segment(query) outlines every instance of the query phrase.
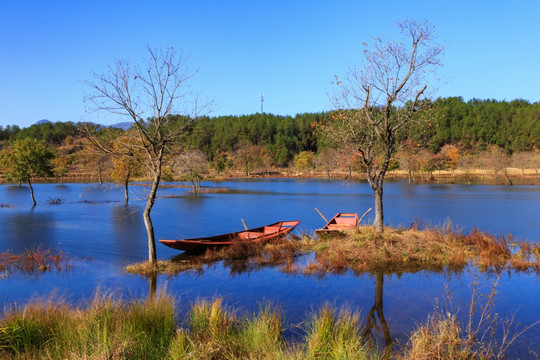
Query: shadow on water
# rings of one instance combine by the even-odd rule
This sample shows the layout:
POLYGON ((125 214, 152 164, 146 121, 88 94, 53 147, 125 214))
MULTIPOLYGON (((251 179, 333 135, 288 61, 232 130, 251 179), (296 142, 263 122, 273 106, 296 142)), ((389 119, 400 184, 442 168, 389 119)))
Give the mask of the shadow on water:
POLYGON ((139 258, 145 256, 145 243, 146 239, 141 235, 145 231, 141 208, 127 204, 124 201, 124 203, 116 205, 112 207, 112 214, 114 221, 114 230, 112 233, 114 241, 111 242, 117 253, 128 258, 139 258))
POLYGON ((42 248, 49 249, 56 248, 58 244, 55 237, 56 229, 55 217, 51 211, 44 212, 38 211, 33 207, 28 210, 23 212, 9 213, 3 216, 0 226, 0 236, 3 240, 0 245, 3 251, 9 250, 16 252, 20 252, 26 249, 30 249, 35 248, 37 243, 42 248))
POLYGON ((9 185, 5 186, 6 191, 9 192, 25 192, 29 191, 29 187, 27 185, 23 184, 19 185, 9 185))

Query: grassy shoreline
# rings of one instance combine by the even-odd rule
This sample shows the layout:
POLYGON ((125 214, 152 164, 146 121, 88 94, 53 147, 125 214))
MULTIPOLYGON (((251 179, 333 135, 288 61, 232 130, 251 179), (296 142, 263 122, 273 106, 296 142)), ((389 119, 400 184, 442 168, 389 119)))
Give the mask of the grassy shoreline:
MULTIPOLYGON (((415 172, 411 182, 417 184, 438 184, 436 183, 491 185, 508 185, 508 179, 502 174, 496 174, 492 171, 487 171, 480 169, 472 169, 468 170, 457 169, 453 170, 443 170, 430 173, 415 172)), ((265 172, 252 174, 248 177, 242 172, 231 172, 223 175, 206 177, 205 181, 225 181, 238 178, 293 178, 314 179, 329 179, 328 174, 323 170, 298 171, 294 168, 288 169, 275 169, 265 172)), ((99 182, 99 177, 92 173, 72 173, 60 178, 39 178, 33 179, 33 183, 55 183, 59 184, 70 183, 92 183, 99 182)), ((535 169, 529 169, 507 168, 507 174, 515 185, 539 185, 540 178, 535 169)), ((331 172, 330 178, 336 180, 350 180, 365 181, 365 175, 361 172, 350 173, 346 171, 331 172)), ((410 174, 405 170, 398 169, 387 172, 386 180, 408 180, 410 174)), ((174 182, 185 182, 187 185, 171 185, 169 186, 190 188, 189 182, 176 177, 174 182)), ((150 179, 141 177, 134 179, 134 185, 138 182, 149 182, 150 179)), ((0 175, 0 184, 13 184, 4 178, 0 175)), ((105 178, 104 182, 111 182, 110 178, 105 178)), ((167 182, 160 186, 168 187, 167 182)))
MULTIPOLYGON (((147 300, 127 300, 100 295, 86 305, 75 306, 62 301, 40 301, 6 310, 0 320, 0 359, 306 359, 494 359, 504 355, 514 340, 514 335, 501 343, 478 336, 471 328, 494 334, 500 325, 492 321, 472 325, 459 320, 456 314, 436 308, 430 316, 408 335, 408 342, 380 348, 373 343, 368 326, 371 314, 362 314, 326 306, 315 311, 300 323, 291 325, 302 334, 301 339, 292 341, 284 337, 285 328, 282 310, 264 303, 258 312, 239 316, 238 310, 225 308, 221 299, 198 302, 182 309, 170 295, 158 294, 147 300)), ((293 240, 285 239, 265 244, 236 243, 232 246, 195 255, 181 255, 171 261, 161 261, 156 265, 143 263, 129 270, 146 276, 171 275, 184 271, 204 271, 205 267, 221 261, 233 271, 242 272, 268 266, 278 266, 281 271, 314 276, 351 271, 356 273, 378 272, 382 280, 382 273, 426 270, 461 269, 471 263, 482 270, 540 271, 540 245, 514 239, 510 236, 495 236, 474 230, 466 234, 450 226, 428 227, 415 223, 408 228, 387 228, 384 234, 375 233, 370 226, 363 226, 337 237, 316 238, 305 236, 293 240), (310 253, 310 261, 297 261, 310 253)), ((495 302, 488 296, 487 304, 474 304, 468 310, 496 315, 492 307, 495 302)))
POLYGON ((493 343, 477 339, 468 329, 468 324, 459 323, 454 314, 436 312, 424 323, 411 333, 407 344, 397 344, 380 349, 371 342, 365 331, 364 320, 359 314, 345 309, 338 310, 325 305, 296 326, 303 334, 300 341, 290 341, 284 338, 284 323, 282 314, 278 307, 263 304, 256 313, 239 316, 236 311, 224 307, 220 298, 211 302, 199 301, 183 312, 178 310, 178 306, 170 296, 162 294, 145 301, 115 299, 109 296, 98 296, 86 307, 74 307, 62 302, 39 302, 9 310, 0 321, 0 358, 5 359, 275 359, 403 359, 492 359, 505 355, 498 350, 506 350, 511 343, 493 343))

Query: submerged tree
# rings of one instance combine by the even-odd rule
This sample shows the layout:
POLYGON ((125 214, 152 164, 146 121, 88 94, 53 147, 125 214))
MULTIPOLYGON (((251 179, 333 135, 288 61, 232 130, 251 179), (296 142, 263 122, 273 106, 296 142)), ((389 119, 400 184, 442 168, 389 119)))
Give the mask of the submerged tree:
POLYGON ((53 171, 55 176, 59 178, 60 181, 63 185, 63 178, 69 171, 69 165, 71 161, 71 157, 69 155, 63 154, 58 154, 58 152, 56 156, 53 160, 53 171))
POLYGON ((326 173, 328 178, 331 178, 330 172, 337 169, 341 164, 341 157, 339 152, 334 149, 330 148, 326 148, 320 152, 317 158, 317 166, 323 169, 326 173))
POLYGON ((312 169, 316 168, 316 157, 314 153, 310 151, 303 151, 301 152, 295 156, 294 161, 295 167, 300 171, 312 169))
POLYGON ((129 133, 120 136, 115 139, 112 146, 112 150, 115 154, 112 160, 113 164, 110 175, 113 181, 124 186, 125 194, 125 202, 128 203, 129 199, 129 184, 135 176, 140 176, 142 172, 142 164, 141 147, 136 137, 129 133))
POLYGON ((192 183, 194 191, 197 192, 200 188, 200 181, 204 178, 204 174, 208 172, 209 164, 208 160, 206 156, 202 151, 198 150, 191 150, 179 156, 178 161, 178 166, 182 172, 185 172, 186 178, 188 180, 192 183))
POLYGON ((396 23, 403 37, 401 41, 391 41, 376 37, 371 47, 364 43, 364 59, 361 68, 351 67, 342 80, 336 77, 336 90, 331 98, 336 109, 332 115, 333 119, 325 129, 326 136, 335 142, 349 149, 351 153, 358 152, 365 169, 367 179, 374 192, 375 202, 375 214, 374 227, 379 232, 384 231, 383 200, 383 182, 397 148, 400 138, 410 125, 426 118, 421 116, 421 112, 431 103, 427 101, 428 93, 428 74, 434 73, 440 65, 443 47, 435 42, 435 32, 433 26, 426 21, 406 20, 396 23))
POLYGON ((5 149, 0 152, 0 166, 4 171, 4 176, 8 179, 22 183, 27 182, 30 188, 31 198, 34 206, 37 204, 34 195, 32 183, 32 178, 37 177, 45 177, 54 175, 54 168, 52 162, 54 158, 54 152, 46 145, 45 141, 40 141, 36 139, 28 137, 14 142, 11 146, 5 149))
MULTIPOLYGON (((146 166, 152 178, 152 182, 143 215, 148 238, 149 262, 155 262, 157 258, 156 253, 154 229, 150 215, 155 202, 157 190, 160 184, 165 156, 180 146, 188 132, 192 120, 208 107, 209 103, 201 104, 197 96, 192 93, 186 82, 195 74, 187 67, 187 59, 181 54, 177 54, 174 49, 160 50, 148 48, 148 58, 139 65, 122 60, 118 61, 103 74, 94 74, 94 80, 87 82, 92 91, 86 98, 94 111, 103 111, 128 117, 133 123, 133 128, 137 135, 146 166), (186 116, 172 116, 179 113, 186 116)), ((115 153, 114 149, 101 142, 97 136, 91 136, 92 141, 103 151, 111 154, 115 153)), ((87 132, 92 134, 94 129, 87 127, 87 132)))
POLYGON ((235 145, 235 149, 233 161, 237 168, 243 170, 244 174, 248 177, 251 173, 253 169, 263 164, 263 151, 261 147, 257 146, 246 140, 242 140, 235 145))

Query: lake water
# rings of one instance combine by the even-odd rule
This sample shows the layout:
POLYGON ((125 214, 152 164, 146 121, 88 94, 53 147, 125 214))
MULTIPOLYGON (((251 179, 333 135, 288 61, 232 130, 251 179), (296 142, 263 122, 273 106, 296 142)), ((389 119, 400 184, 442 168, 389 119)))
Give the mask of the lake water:
MULTIPOLYGON (((12 206, 0 208, 0 251, 19 252, 27 248, 39 247, 62 250, 73 257, 86 258, 71 271, 0 279, 0 304, 23 303, 33 298, 62 297, 74 302, 91 298, 96 291, 113 292, 138 297, 148 297, 149 280, 122 272, 124 265, 147 259, 146 236, 142 216, 146 186, 131 186, 131 201, 127 206, 123 200, 123 188, 96 184, 37 184, 34 189, 38 205, 32 209, 28 186, 0 185, 0 203, 12 206), (46 200, 59 197, 65 201, 60 205, 48 205, 46 200)), ((437 302, 444 303, 446 287, 453 292, 452 306, 464 317, 473 284, 478 283, 479 291, 488 292, 494 275, 477 273, 473 268, 456 275, 424 272, 399 275, 355 274, 331 275, 324 278, 283 274, 273 267, 239 274, 223 264, 216 264, 200 274, 183 274, 173 277, 159 276, 156 285, 177 297, 179 306, 187 306, 197 299, 223 297, 228 306, 254 312, 262 301, 269 301, 282 307, 288 322, 294 324, 304 320, 307 314, 327 303, 356 309, 366 316, 374 304, 376 295, 383 298, 385 318, 392 338, 404 342, 407 334, 419 324, 425 321, 437 302)), ((366 183, 324 180, 266 179, 203 183, 203 187, 227 189, 223 192, 194 195, 188 189, 176 187, 162 188, 152 214, 157 238, 181 238, 210 235, 242 230, 242 218, 248 226, 254 227, 281 220, 302 220, 295 233, 312 233, 325 223, 314 210, 315 206, 328 218, 339 212, 363 212, 374 205, 372 191, 366 183)), ((404 182, 386 182, 384 200, 386 224, 394 226, 407 226, 416 218, 435 225, 449 222, 467 231, 475 227, 496 234, 512 233, 515 237, 540 241, 540 186, 440 185, 411 185, 404 182)), ((537 304, 540 294, 539 275, 506 273, 501 276, 498 288, 497 311, 504 316, 516 313, 516 321, 525 325, 540 319, 540 308, 537 304)), ((540 325, 523 335, 513 349, 513 353, 526 358, 527 347, 540 352, 540 325)), ((181 253, 157 243, 158 258, 168 259, 181 253)), ((288 332, 289 336, 298 336, 293 326, 288 332)), ((383 337, 380 331, 374 330, 379 339, 383 337)))

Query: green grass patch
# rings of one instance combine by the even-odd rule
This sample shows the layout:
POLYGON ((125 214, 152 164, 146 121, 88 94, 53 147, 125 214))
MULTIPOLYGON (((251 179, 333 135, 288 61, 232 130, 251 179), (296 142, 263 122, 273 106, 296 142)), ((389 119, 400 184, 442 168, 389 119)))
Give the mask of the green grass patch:
MULTIPOLYGON (((235 311, 224 307, 221 299, 210 301, 199 301, 186 311, 178 311, 176 302, 169 296, 161 294, 147 301, 123 300, 108 296, 98 296, 86 306, 75 307, 63 302, 39 302, 8 310, 0 321, 0 358, 5 359, 245 359, 292 359, 296 360, 327 359, 487 359, 505 354, 498 351, 507 347, 498 347, 492 342, 482 343, 476 332, 470 333, 471 326, 458 324, 455 315, 436 313, 413 333, 407 345, 376 349, 363 333, 365 320, 358 313, 347 310, 336 310, 326 305, 294 328, 306 335, 298 342, 288 342, 283 336, 284 329, 281 311, 276 307, 264 303, 256 313, 238 316, 235 311), (185 318, 179 320, 178 313, 185 314, 185 318)), ((489 326, 495 326, 494 322, 489 322, 489 326)))

